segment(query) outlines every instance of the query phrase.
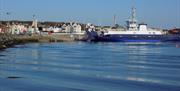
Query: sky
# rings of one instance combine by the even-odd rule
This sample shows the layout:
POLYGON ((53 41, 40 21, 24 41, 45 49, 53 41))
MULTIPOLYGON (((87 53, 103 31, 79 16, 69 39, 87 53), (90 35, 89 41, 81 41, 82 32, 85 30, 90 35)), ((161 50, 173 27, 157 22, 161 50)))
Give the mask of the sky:
POLYGON ((48 21, 69 22, 75 22, 88 23, 92 23, 98 25, 112 25, 113 23, 113 15, 117 15, 117 20, 116 20, 118 24, 124 26, 126 25, 125 21, 127 21, 130 16, 132 6, 136 6, 138 24, 139 23, 146 23, 150 26, 148 27, 161 28, 171 28, 180 27, 180 0, 0 0, 0 20, 32 20, 34 14, 39 21, 48 21), (6 12, 10 12, 9 16, 6 12))

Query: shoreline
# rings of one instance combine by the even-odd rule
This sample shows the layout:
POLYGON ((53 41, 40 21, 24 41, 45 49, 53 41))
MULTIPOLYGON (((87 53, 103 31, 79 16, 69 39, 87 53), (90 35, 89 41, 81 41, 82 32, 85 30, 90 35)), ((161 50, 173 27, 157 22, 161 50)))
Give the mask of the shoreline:
POLYGON ((84 36, 77 35, 73 35, 73 36, 69 34, 63 35, 35 35, 37 34, 33 35, 29 36, 30 35, 18 35, 4 34, 0 34, 0 50, 8 48, 18 44, 31 43, 42 43, 57 42, 69 42, 80 41, 83 37, 84 36))
POLYGON ((12 35, 8 34, 0 34, 0 50, 8 48, 14 45, 15 43, 15 39, 12 35))

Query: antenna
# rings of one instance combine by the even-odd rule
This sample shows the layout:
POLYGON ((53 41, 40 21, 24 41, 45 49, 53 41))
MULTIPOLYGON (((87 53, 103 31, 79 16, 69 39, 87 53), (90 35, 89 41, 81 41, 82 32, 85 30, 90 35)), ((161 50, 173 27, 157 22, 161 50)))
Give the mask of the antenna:
POLYGON ((135 0, 132 0, 132 6, 135 7, 135 0))
POLYGON ((135 4, 135 0, 132 0, 132 5, 131 18, 132 22, 136 22, 136 9, 135 4))
POLYGON ((132 21, 136 21, 136 9, 133 5, 132 10, 132 15, 131 18, 132 16, 132 21))
POLYGON ((114 13, 113 20, 113 26, 117 25, 116 24, 116 15, 114 13))

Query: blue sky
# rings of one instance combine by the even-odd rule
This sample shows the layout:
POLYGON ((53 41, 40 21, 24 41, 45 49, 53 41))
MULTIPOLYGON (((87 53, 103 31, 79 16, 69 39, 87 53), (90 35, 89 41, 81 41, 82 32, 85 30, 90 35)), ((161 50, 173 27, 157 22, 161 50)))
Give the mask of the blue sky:
POLYGON ((137 9, 137 18, 139 23, 143 22, 147 23, 150 27, 165 28, 169 28, 180 27, 180 0, 128 0, 0 0, 0 9, 1 15, 0 19, 3 20, 32 20, 32 17, 34 13, 38 19, 38 20, 43 21, 62 21, 66 22, 71 21, 75 21, 85 23, 90 22, 99 25, 112 25, 113 19, 113 15, 116 14, 117 16, 117 23, 121 25, 125 25, 125 21, 129 18, 130 14, 131 6, 135 5, 137 9), (10 15, 6 15, 6 11, 11 13, 10 15))

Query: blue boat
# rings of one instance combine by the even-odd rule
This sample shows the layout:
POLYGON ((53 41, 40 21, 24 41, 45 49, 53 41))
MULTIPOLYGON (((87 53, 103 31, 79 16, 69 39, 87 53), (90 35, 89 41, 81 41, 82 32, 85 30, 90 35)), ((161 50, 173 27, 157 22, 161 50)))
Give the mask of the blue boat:
POLYGON ((166 42, 171 41, 173 42, 180 41, 180 35, 122 35, 116 34, 118 35, 111 35, 97 36, 93 36, 90 40, 90 41, 99 42, 166 42))
POLYGON ((94 41, 96 42, 100 41, 105 42, 159 42, 176 41, 180 41, 180 34, 171 34, 167 32, 169 31, 164 31, 160 29, 157 29, 147 28, 147 24, 141 23, 143 24, 137 24, 136 15, 136 10, 133 6, 132 10, 132 14, 131 17, 127 22, 127 28, 124 30, 119 31, 115 30, 101 31, 95 31, 91 25, 88 25, 88 27, 86 31, 86 39, 89 41, 94 41))

